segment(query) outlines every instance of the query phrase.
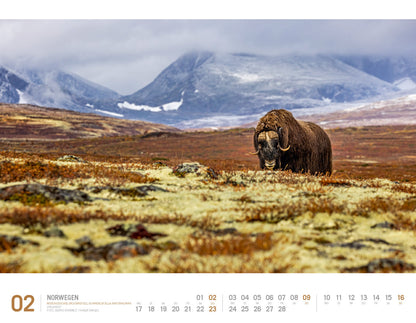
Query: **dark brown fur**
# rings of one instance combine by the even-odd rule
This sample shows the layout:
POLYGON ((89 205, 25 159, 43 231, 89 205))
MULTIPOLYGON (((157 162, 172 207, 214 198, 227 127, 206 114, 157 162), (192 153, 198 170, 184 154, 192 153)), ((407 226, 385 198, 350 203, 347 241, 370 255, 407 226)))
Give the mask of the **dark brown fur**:
POLYGON ((259 147, 258 137, 261 132, 266 131, 275 131, 279 133, 278 143, 283 148, 290 146, 289 150, 285 152, 277 148, 273 153, 276 164, 274 169, 291 170, 294 172, 308 172, 312 174, 326 174, 330 175, 332 172, 332 151, 330 139, 323 129, 314 123, 309 122, 297 121, 289 111, 282 110, 273 110, 269 112, 261 118, 255 130, 254 139, 255 150, 260 152, 258 154, 261 169, 265 169, 265 150, 259 147))

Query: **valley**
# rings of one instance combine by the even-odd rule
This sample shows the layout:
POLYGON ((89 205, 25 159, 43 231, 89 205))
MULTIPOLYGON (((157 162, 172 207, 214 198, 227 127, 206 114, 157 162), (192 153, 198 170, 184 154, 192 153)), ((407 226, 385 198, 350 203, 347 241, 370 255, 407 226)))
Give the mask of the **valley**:
POLYGON ((331 138, 334 157, 334 174, 330 177, 259 170, 257 157, 251 154, 253 129, 239 128, 222 131, 187 132, 145 124, 146 132, 136 122, 137 130, 123 120, 124 126, 114 126, 120 121, 93 120, 91 115, 78 116, 77 123, 67 115, 60 120, 57 116, 65 111, 52 111, 50 119, 37 117, 36 127, 25 129, 17 116, 2 115, 0 149, 0 272, 84 273, 89 272, 195 273, 208 272, 312 273, 363 272, 416 272, 415 234, 416 224, 416 125, 335 128, 326 130, 331 138), (106 124, 113 125, 113 135, 92 130, 106 124), (42 132, 52 124, 54 132, 42 132))

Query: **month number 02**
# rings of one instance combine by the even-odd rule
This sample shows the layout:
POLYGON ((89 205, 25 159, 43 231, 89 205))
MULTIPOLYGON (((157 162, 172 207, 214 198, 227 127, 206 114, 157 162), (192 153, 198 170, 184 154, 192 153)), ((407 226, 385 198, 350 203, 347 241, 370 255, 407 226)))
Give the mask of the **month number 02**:
POLYGON ((27 295, 23 297, 19 295, 14 295, 11 300, 11 306, 13 311, 18 312, 22 311, 27 312, 34 312, 34 309, 30 307, 32 306, 35 300, 33 296, 31 295, 27 295))

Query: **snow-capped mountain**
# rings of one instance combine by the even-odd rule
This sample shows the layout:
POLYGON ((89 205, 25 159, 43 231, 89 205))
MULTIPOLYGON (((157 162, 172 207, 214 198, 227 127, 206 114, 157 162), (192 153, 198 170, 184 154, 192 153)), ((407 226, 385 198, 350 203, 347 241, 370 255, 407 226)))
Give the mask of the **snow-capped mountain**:
POLYGON ((416 58, 356 56, 303 55, 267 56, 238 53, 231 54, 195 51, 183 55, 165 69, 147 86, 130 95, 122 96, 113 91, 66 72, 0 67, 0 102, 17 103, 27 103, 73 110, 83 112, 92 112, 104 115, 169 124, 180 128, 235 126, 256 120, 270 109, 281 108, 289 109, 296 115, 338 111, 354 106, 416 93, 416 58))
POLYGON ((74 74, 52 70, 52 71, 17 68, 12 69, 5 67, 0 67, 0 102, 9 103, 26 103, 40 105, 50 107, 64 108, 84 112, 93 112, 94 104, 99 101, 114 100, 120 95, 113 91, 84 79, 74 74))
POLYGON ((369 74, 334 57, 322 55, 309 56, 295 55, 279 56, 275 57, 244 54, 218 54, 210 52, 192 52, 184 55, 165 69, 154 81, 144 88, 131 95, 119 98, 117 103, 118 113, 130 118, 139 118, 150 121, 168 123, 186 127, 194 125, 199 126, 222 126, 244 122, 256 118, 272 108, 300 109, 315 107, 322 107, 339 103, 360 101, 399 91, 399 87, 391 83, 369 74))

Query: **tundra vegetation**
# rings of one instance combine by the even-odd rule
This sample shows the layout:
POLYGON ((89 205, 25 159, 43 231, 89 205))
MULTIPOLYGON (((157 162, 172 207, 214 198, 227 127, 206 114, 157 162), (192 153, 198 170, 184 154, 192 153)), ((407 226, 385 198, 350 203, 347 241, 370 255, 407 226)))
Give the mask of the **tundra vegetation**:
POLYGON ((333 129, 328 131, 332 143, 334 171, 332 176, 315 176, 284 171, 259 170, 257 156, 250 155, 254 129, 234 129, 226 131, 185 133, 157 132, 144 135, 68 139, 0 140, 0 272, 166 272, 170 273, 193 272, 257 272, 262 273, 285 272, 416 272, 416 127, 410 126, 333 129))

